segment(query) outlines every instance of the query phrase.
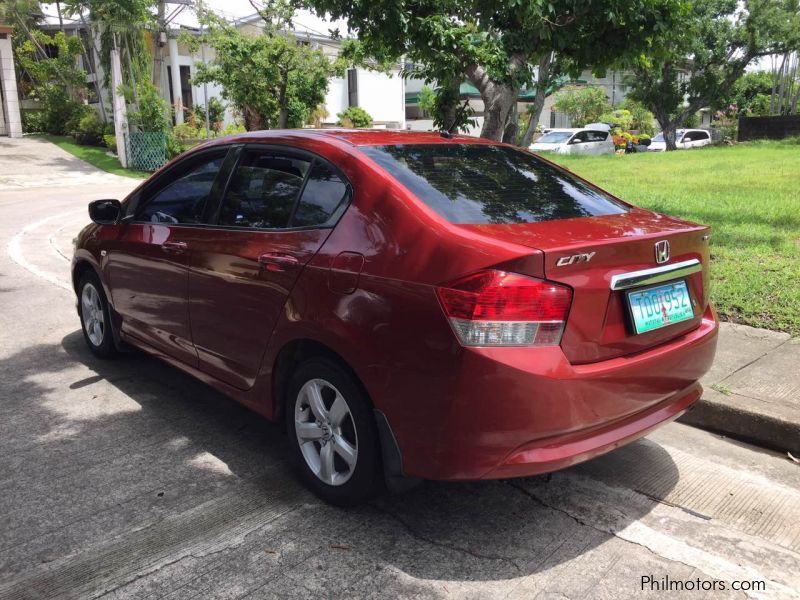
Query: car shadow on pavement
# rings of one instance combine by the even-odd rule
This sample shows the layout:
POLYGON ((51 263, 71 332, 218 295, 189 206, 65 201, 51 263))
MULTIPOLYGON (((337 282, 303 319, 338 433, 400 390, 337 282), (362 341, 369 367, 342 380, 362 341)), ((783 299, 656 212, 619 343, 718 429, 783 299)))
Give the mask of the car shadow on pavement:
MULTIPOLYGON (((677 484, 679 473, 667 450, 645 439, 581 465, 555 474, 503 482, 427 483, 403 495, 384 495, 359 508, 339 509, 324 505, 298 484, 290 468, 289 448, 280 428, 189 376, 153 358, 135 352, 114 360, 100 360, 87 351, 80 331, 74 331, 57 346, 32 346, 0 362, 0 373, 8 398, 0 413, 8 417, 0 429, 7 439, 0 447, 16 450, 0 460, 6 477, 0 477, 0 509, 9 528, 0 538, 0 549, 17 543, 35 559, 56 560, 85 547, 128 536, 205 504, 218 511, 255 486, 258 493, 304 515, 308 525, 301 529, 309 545, 320 545, 379 570, 397 569, 416 579, 468 582, 506 580, 544 571, 586 555, 652 510, 677 484), (54 551, 53 530, 72 522, 80 523, 81 531, 64 533, 65 544, 54 551), (23 441, 8 444, 8 435, 23 441)), ((204 536, 203 528, 193 524, 192 536, 204 536)))

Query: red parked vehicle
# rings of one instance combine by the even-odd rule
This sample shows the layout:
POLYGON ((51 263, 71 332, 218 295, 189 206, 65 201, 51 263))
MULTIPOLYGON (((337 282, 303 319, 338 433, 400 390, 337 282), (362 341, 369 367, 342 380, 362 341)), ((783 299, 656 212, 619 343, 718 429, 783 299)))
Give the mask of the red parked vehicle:
POLYGON ((301 130, 250 133, 209 142, 183 155, 152 176, 123 201, 101 200, 89 204, 92 221, 78 237, 72 269, 83 331, 89 348, 100 357, 112 356, 126 343, 158 356, 271 419, 284 419, 302 476, 315 493, 335 504, 355 503, 366 498, 383 478, 393 490, 418 479, 473 480, 528 476, 564 468, 631 442, 685 412, 701 395, 699 379, 713 363, 718 325, 708 297, 709 228, 632 206, 529 151, 486 140, 425 132, 301 130))

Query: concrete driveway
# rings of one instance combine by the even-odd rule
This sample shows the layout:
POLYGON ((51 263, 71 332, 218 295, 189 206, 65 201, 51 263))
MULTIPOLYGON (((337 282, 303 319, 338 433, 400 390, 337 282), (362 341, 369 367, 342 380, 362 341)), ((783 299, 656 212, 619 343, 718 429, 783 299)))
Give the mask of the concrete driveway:
POLYGON ((658 598, 675 596, 641 583, 643 576, 663 585, 664 578, 718 590, 686 593, 691 598, 798 598, 800 587, 800 469, 785 458, 674 423, 641 441, 586 464, 553 475, 514 481, 461 484, 427 483, 406 495, 381 497, 358 509, 343 510, 324 505, 298 484, 287 462, 288 447, 279 428, 158 361, 136 353, 115 361, 99 361, 84 348, 69 281, 70 240, 87 219, 85 204, 95 198, 120 197, 139 182, 62 164, 65 185, 43 184, 36 170, 25 175, 20 163, 41 149, 41 142, 14 141, 16 152, 0 141, 0 178, 13 173, 14 182, 0 185, 0 598, 362 598, 658 598), (732 591, 733 580, 744 581, 764 590, 732 591))

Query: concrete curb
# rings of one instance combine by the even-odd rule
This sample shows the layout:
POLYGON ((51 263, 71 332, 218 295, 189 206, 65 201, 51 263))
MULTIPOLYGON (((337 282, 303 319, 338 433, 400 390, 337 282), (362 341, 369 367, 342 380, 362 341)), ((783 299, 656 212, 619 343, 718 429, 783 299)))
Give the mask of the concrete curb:
POLYGON ((800 457, 800 421, 785 419, 760 410, 757 401, 733 394, 725 395, 707 389, 692 409, 681 417, 678 421, 686 424, 760 446, 782 452, 791 452, 795 457, 800 457))

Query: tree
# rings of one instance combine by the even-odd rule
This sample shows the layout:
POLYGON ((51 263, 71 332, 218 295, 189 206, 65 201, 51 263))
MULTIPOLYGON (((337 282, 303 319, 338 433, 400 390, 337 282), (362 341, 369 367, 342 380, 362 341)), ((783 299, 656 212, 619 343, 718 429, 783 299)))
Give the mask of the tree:
POLYGON ((30 32, 30 37, 16 48, 16 55, 20 65, 30 79, 30 95, 38 100, 42 107, 42 128, 50 134, 66 134, 85 113, 85 106, 81 102, 85 96, 86 73, 76 65, 76 59, 81 53, 80 40, 73 36, 66 36, 62 31, 49 36, 41 31, 35 30, 30 32), (49 53, 45 53, 45 48, 49 49, 49 53))
POLYGON ((736 81, 727 94, 723 96, 711 105, 714 111, 732 112, 737 114, 762 116, 770 114, 770 100, 773 84, 772 74, 766 71, 756 71, 746 73, 736 81))
POLYGON ((343 66, 328 59, 320 50, 299 42, 293 33, 283 28, 291 25, 288 20, 263 13, 265 29, 262 35, 249 36, 202 8, 199 16, 207 31, 201 39, 186 40, 194 44, 206 41, 215 51, 215 58, 207 65, 200 65, 192 83, 218 83, 223 87, 222 95, 242 114, 247 130, 271 128, 300 127, 306 122, 317 106, 324 102, 330 76, 343 73, 343 66))
POLYGON ((557 93, 554 98, 554 107, 560 112, 565 113, 571 120, 574 127, 582 127, 588 123, 597 122, 601 115, 612 110, 608 99, 602 88, 595 86, 568 86, 557 93))
POLYGON ((495 139, 503 137, 513 113, 520 89, 534 86, 534 66, 545 56, 553 52, 569 63, 570 72, 576 73, 589 64, 600 71, 622 56, 640 52, 650 44, 653 36, 669 29, 673 14, 685 0, 597 0, 590 3, 571 0, 497 2, 493 0, 297 0, 319 12, 346 20, 370 54, 383 60, 404 57, 420 66, 420 73, 427 82, 437 81, 443 89, 451 90, 466 78, 479 90, 485 107, 482 136, 495 139))
POLYGON ((632 64, 632 75, 627 82, 631 87, 630 96, 642 102, 654 115, 664 133, 667 150, 674 150, 676 130, 701 108, 709 106, 725 96, 751 63, 758 57, 775 52, 780 46, 786 19, 791 16, 786 7, 797 4, 795 0, 695 0, 679 26, 658 46, 658 52, 646 55, 632 64))

